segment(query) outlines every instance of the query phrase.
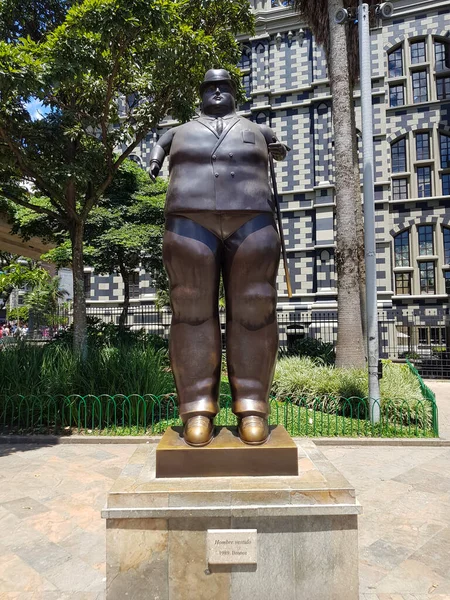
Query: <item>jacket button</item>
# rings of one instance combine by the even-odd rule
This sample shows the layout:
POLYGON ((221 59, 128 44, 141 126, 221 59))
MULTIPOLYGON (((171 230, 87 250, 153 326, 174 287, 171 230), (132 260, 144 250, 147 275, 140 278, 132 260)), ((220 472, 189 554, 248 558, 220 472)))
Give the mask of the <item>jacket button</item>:
POLYGON ((212 160, 216 160, 217 156, 216 158, 216 155, 212 155, 212 160))
POLYGON ((233 157, 233 153, 230 152, 229 155, 229 157, 233 157))
POLYGON ((231 176, 234 177, 235 173, 233 172, 231 172, 231 176))
POLYGON ((219 175, 218 173, 215 173, 215 176, 216 178, 220 176, 219 175))

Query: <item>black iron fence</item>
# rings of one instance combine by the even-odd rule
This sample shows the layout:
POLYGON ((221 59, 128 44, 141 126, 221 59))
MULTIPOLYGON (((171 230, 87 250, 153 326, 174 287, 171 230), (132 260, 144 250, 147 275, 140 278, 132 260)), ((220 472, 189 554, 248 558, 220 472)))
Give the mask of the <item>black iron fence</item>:
MULTIPOLYGON (((398 309, 379 311, 380 358, 404 361, 409 358, 423 378, 450 379, 450 317, 444 309, 436 308, 410 309, 398 309)), ((307 338, 318 340, 335 346, 337 339, 337 311, 293 310, 279 310, 277 315, 279 327, 280 348, 284 350, 292 348, 298 341, 307 338)), ((172 313, 169 308, 159 309, 153 305, 131 305, 128 312, 125 325, 131 329, 137 330, 144 329, 168 339, 172 313)), ((88 316, 107 322, 118 324, 122 310, 122 306, 100 306, 96 305, 87 307, 88 316)), ((66 310, 53 322, 35 327, 35 331, 41 339, 50 339, 55 332, 72 321, 71 315, 66 310)), ((220 311, 223 347, 226 345, 225 311, 220 311)))

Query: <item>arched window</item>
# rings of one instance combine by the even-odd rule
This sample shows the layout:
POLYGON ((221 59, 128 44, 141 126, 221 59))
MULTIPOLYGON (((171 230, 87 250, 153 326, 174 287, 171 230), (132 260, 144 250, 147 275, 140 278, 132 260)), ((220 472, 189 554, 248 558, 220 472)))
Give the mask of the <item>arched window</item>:
POLYGON ((403 76, 403 46, 401 45, 393 49, 388 53, 388 67, 389 77, 399 77, 403 76))
POLYGON ((241 58, 239 63, 239 67, 244 70, 244 69, 248 69, 251 68, 251 63, 252 51, 250 47, 245 45, 242 47, 241 58))
POLYGON ((401 173, 407 171, 406 146, 406 136, 391 144, 391 169, 392 173, 401 173))
POLYGON ((267 114, 264 112, 258 112, 256 115, 255 119, 256 123, 261 124, 266 124, 267 120, 267 114))
POLYGON ((407 229, 402 232, 398 234, 394 237, 394 247, 395 263, 395 267, 410 267, 410 256, 409 229, 407 229))

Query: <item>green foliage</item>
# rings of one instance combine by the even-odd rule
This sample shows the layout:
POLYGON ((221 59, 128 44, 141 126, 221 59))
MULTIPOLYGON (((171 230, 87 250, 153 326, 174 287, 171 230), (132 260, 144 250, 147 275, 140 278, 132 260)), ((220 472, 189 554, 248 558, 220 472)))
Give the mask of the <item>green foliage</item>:
POLYGON ((50 318, 58 313, 58 309, 61 303, 68 294, 68 291, 60 289, 60 277, 54 277, 45 281, 41 281, 29 292, 25 295, 25 304, 32 314, 44 316, 50 318))
POLYGON ((238 0, 221 0, 194 2, 183 0, 129 0, 122 2, 111 0, 82 0, 73 3, 54 0, 46 4, 26 2, 23 10, 20 0, 5 0, 0 9, 0 27, 3 31, 0 52, 0 196, 46 217, 50 229, 69 232, 73 251, 75 339, 77 348, 83 351, 85 346, 85 304, 83 288, 82 234, 88 215, 111 184, 120 166, 144 138, 169 112, 174 119, 185 121, 193 115, 198 100, 197 89, 207 68, 222 66, 231 71, 243 97, 238 68, 239 47, 235 37, 240 31, 252 32, 254 21, 249 3, 238 0), (29 109, 30 102, 40 102, 41 118, 36 118, 29 109), (48 198, 50 205, 43 205, 42 197, 48 198))
POLYGON ((167 367, 167 351, 142 342, 133 344, 125 343, 114 346, 106 344, 90 347, 90 360, 83 365, 79 355, 73 352, 71 348, 64 344, 48 344, 44 346, 36 346, 24 343, 9 347, 0 353, 0 377, 2 381, 2 394, 7 395, 20 394, 28 396, 42 397, 46 395, 96 394, 122 394, 125 389, 132 390, 138 394, 154 393, 159 394, 172 392, 174 388, 172 375, 167 367))
MULTIPOLYGON (((137 345, 153 347, 156 351, 161 350, 168 350, 168 341, 160 336, 147 332, 143 329, 139 330, 131 330, 117 326, 113 323, 106 323, 100 319, 95 317, 88 317, 88 324, 87 331, 89 347, 104 348, 104 347, 113 346, 129 347, 137 345)), ((69 328, 57 334, 51 344, 63 346, 71 348, 73 340, 73 323, 69 328)))
POLYGON ((29 308, 25 306, 21 306, 16 308, 11 309, 7 309, 6 317, 7 321, 11 321, 16 320, 22 322, 28 322, 29 316, 29 308))
POLYGON ((290 348, 286 350, 280 350, 280 357, 291 357, 295 356, 302 357, 309 357, 314 359, 325 365, 333 365, 335 361, 335 353, 333 344, 328 342, 323 342, 322 340, 308 337, 295 340, 290 348))
MULTIPOLYGON (((326 412, 335 412, 337 405, 342 412, 348 415, 358 407, 359 399, 368 397, 368 378, 366 369, 343 369, 317 364, 313 359, 292 357, 278 360, 271 392, 278 398, 297 398, 310 407, 319 400, 321 409, 326 412)), ((394 364, 389 362, 384 363, 383 376, 380 382, 381 410, 388 412, 388 416, 393 418, 399 415, 406 415, 412 423, 416 420, 422 425, 430 426, 432 413, 430 404, 424 402, 419 382, 407 365, 394 364)))
POLYGON ((14 288, 22 288, 28 286, 33 287, 40 285, 45 285, 50 279, 49 273, 44 269, 38 266, 32 261, 27 261, 21 258, 20 262, 16 261, 2 267, 0 274, 0 296, 5 304, 14 288))

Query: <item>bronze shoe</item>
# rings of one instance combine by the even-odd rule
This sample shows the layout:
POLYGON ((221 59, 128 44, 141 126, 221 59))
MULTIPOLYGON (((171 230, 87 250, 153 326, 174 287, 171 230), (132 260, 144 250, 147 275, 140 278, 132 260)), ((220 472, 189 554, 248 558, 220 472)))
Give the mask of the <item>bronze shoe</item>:
POLYGON ((214 429, 213 420, 204 415, 197 415, 199 416, 194 416, 188 419, 184 425, 183 436, 186 443, 192 446, 199 447, 207 445, 213 439, 214 429))
POLYGON ((241 440, 245 443, 251 445, 261 445, 269 438, 269 428, 267 420, 260 416, 253 415, 244 417, 240 421, 238 427, 238 432, 241 440))

